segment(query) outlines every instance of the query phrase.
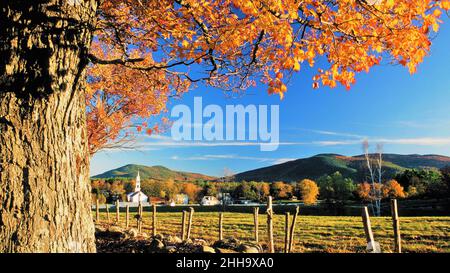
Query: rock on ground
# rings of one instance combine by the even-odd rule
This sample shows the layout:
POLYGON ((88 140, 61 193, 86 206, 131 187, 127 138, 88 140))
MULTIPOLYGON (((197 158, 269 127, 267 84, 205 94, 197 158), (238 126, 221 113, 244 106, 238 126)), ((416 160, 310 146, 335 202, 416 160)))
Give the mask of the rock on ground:
POLYGON ((182 241, 178 236, 166 236, 159 234, 153 237, 148 233, 138 233, 135 228, 125 229, 115 226, 99 226, 96 230, 95 234, 96 238, 97 252, 102 253, 236 253, 240 252, 245 253, 258 253, 263 252, 263 248, 259 244, 254 244, 247 242, 242 244, 239 240, 232 238, 228 238, 215 242, 211 245, 206 241, 202 239, 189 239, 182 241))

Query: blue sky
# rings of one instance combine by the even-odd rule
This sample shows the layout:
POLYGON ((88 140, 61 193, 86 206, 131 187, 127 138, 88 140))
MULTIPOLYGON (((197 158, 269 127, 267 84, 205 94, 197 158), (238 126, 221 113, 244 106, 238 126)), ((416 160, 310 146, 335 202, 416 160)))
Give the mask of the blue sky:
POLYGON ((383 143, 385 153, 414 154, 438 154, 450 156, 450 26, 447 21, 442 26, 438 36, 434 39, 431 53, 419 67, 416 74, 410 75, 407 69, 400 66, 384 65, 373 68, 368 74, 364 73, 358 75, 356 83, 349 92, 342 87, 332 89, 326 88, 312 89, 313 70, 305 68, 294 76, 288 86, 288 91, 281 102, 277 95, 269 96, 264 85, 249 89, 244 95, 237 95, 231 98, 219 90, 202 86, 186 94, 181 99, 170 101, 169 110, 178 103, 192 106, 194 97, 201 96, 204 104, 216 104, 224 108, 228 104, 280 105, 280 146, 276 151, 266 152, 260 151, 260 147, 244 141, 226 142, 205 142, 193 144, 174 145, 169 131, 160 136, 139 136, 133 150, 110 150, 97 153, 91 160, 91 176, 127 164, 162 165, 175 170, 195 172, 218 176, 223 174, 224 167, 236 173, 321 153, 336 153, 346 155, 362 154, 361 141, 367 137, 373 148, 376 143, 383 143))

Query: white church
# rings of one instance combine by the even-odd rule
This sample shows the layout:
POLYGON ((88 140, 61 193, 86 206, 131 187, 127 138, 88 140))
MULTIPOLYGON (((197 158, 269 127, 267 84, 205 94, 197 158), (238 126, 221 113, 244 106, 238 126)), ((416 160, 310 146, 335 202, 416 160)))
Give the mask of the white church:
POLYGON ((136 177, 136 183, 135 187, 134 192, 127 194, 127 201, 130 202, 136 203, 141 202, 147 202, 149 197, 142 192, 141 191, 140 179, 139 170, 136 177))

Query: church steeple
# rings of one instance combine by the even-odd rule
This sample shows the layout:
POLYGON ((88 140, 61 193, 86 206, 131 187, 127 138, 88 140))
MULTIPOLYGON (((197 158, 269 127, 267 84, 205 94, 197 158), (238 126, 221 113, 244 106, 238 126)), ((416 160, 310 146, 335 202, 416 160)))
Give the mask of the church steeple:
POLYGON ((127 194, 127 198, 128 202, 134 202, 132 203, 143 202, 148 202, 148 196, 144 194, 141 190, 141 184, 140 173, 138 169, 137 174, 135 180, 135 185, 134 192, 127 194))
POLYGON ((137 192, 141 191, 140 180, 140 178, 139 169, 136 177, 136 179, 135 192, 137 192))

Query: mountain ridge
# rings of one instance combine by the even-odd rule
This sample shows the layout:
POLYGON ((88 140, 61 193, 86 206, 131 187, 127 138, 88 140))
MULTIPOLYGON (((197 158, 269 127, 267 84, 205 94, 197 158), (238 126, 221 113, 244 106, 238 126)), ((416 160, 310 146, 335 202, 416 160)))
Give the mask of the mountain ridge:
MULTIPOLYGON (((347 156, 334 153, 324 153, 305 158, 301 158, 282 163, 242 172, 237 174, 233 177, 235 181, 264 181, 268 182, 281 181, 287 182, 300 180, 304 178, 316 179, 323 175, 331 174, 337 171, 341 172, 344 176, 349 177, 357 181, 364 181, 367 177, 366 165, 364 155, 347 156)), ((142 179, 148 179, 161 180, 172 179, 176 181, 193 181, 198 180, 213 181, 217 181, 218 177, 211 176, 198 173, 186 172, 174 170, 161 165, 149 166, 134 164, 128 164, 91 177, 92 179, 105 178, 125 178, 130 179, 134 178, 139 170, 142 179)), ((431 154, 422 155, 418 154, 399 154, 387 153, 383 155, 383 175, 386 179, 394 177, 396 173, 409 169, 416 168, 440 168, 450 164, 450 157, 441 155, 431 154)))
MULTIPOLYGON (((302 158, 274 165, 238 173, 234 176, 237 181, 265 181, 269 182, 278 181, 297 181, 306 178, 316 179, 321 176, 339 171, 345 176, 358 181, 363 181, 367 179, 367 175, 366 164, 364 155, 347 156, 333 153, 325 153, 316 155, 306 158, 302 158)), ((392 178, 397 173, 406 169, 421 168, 440 168, 450 164, 450 157, 439 155, 428 155, 410 154, 406 155, 389 153, 382 155, 383 161, 383 170, 385 178, 392 178)), ((375 155, 371 154, 372 158, 375 155)))
POLYGON ((213 180, 217 177, 196 173, 173 170, 164 166, 160 165, 148 166, 136 164, 128 164, 115 169, 114 169, 92 176, 91 179, 99 179, 118 178, 122 178, 131 179, 136 177, 138 171, 142 180, 148 179, 161 180, 172 179, 176 181, 180 181, 207 180, 213 180))

